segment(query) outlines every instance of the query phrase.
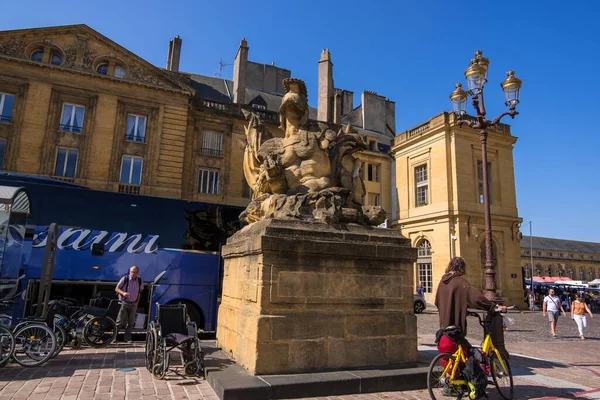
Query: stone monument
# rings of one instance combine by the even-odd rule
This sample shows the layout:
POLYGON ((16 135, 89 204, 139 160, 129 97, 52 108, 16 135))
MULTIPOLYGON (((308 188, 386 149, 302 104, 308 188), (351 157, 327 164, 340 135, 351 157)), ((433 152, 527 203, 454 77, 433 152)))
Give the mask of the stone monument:
POLYGON ((270 137, 257 114, 248 113, 247 141, 244 157, 244 173, 254 197, 240 218, 250 223, 230 238, 221 251, 225 260, 222 304, 219 309, 217 333, 218 345, 238 363, 254 374, 276 374, 340 369, 415 362, 417 358, 416 318, 413 313, 413 263, 416 259, 416 251, 398 231, 374 228, 385 220, 385 212, 379 207, 366 207, 361 205, 365 190, 359 171, 361 163, 353 154, 367 148, 365 141, 349 129, 334 131, 328 125, 308 121, 307 89, 300 79, 285 79, 285 92, 280 109, 280 127, 285 133, 284 138, 270 137))

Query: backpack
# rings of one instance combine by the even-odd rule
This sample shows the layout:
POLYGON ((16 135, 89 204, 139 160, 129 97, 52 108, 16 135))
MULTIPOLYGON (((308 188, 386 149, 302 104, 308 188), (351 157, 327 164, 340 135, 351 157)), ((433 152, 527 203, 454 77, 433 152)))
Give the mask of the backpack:
MULTIPOLYGON (((125 278, 124 280, 124 284, 120 289, 125 291, 126 292, 128 291, 129 279, 128 280, 129 274, 125 274, 123 278, 125 278)), ((138 287, 141 291, 142 284, 142 280, 140 276, 137 276, 138 287)))
POLYGON ((474 350, 468 358, 467 358, 463 372, 466 379, 469 383, 473 385, 475 394, 475 399, 486 398, 486 389, 488 382, 487 376, 481 367, 482 357, 478 350, 474 350))

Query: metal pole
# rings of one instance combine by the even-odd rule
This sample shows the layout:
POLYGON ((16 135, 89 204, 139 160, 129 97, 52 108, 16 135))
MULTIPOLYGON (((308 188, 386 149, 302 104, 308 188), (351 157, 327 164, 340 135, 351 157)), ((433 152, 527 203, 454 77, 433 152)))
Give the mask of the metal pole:
POLYGON ((487 164, 487 133, 483 128, 480 132, 480 138, 482 149, 482 165, 483 185, 484 203, 485 225, 486 253, 486 268, 485 272, 486 278, 486 284, 485 288, 486 292, 486 297, 491 300, 495 300, 497 296, 496 289, 495 275, 496 275, 492 249, 492 235, 491 216, 489 194, 489 190, 487 164))
POLYGON ((533 253, 532 246, 532 221, 529 221, 530 229, 530 254, 531 274, 531 288, 533 299, 533 303, 531 306, 532 311, 533 311, 533 307, 535 304, 535 294, 533 278, 534 276, 533 253))

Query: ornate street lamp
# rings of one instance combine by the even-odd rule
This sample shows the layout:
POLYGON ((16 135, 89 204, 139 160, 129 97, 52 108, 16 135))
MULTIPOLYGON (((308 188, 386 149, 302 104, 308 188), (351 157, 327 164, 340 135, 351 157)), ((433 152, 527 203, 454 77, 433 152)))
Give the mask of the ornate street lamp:
POLYGON ((518 98, 522 81, 514 76, 514 71, 508 71, 508 76, 501 84, 505 97, 505 103, 510 109, 491 121, 485 118, 486 114, 484 102, 484 87, 487 82, 487 74, 490 60, 482 56, 482 51, 478 50, 471 61, 469 66, 465 71, 465 75, 468 85, 468 93, 462 89, 462 85, 457 83, 456 88, 450 95, 451 100, 458 125, 467 124, 472 128, 479 130, 482 153, 482 163, 486 249, 486 277, 485 294, 488 299, 498 302, 502 301, 496 291, 497 286, 495 279, 496 274, 492 251, 492 235, 487 163, 487 129, 498 124, 503 117, 509 115, 512 119, 517 115, 516 106, 519 102, 518 98), (477 114, 473 117, 466 114, 466 103, 469 95, 471 96, 472 104, 477 114))
MULTIPOLYGON (((507 115, 514 119, 517 114, 516 107, 519 102, 519 92, 523 81, 514 76, 514 71, 508 71, 508 76, 501 84, 505 97, 505 104, 509 107, 509 111, 503 113, 492 121, 486 119, 486 112, 484 102, 484 87, 487 82, 487 74, 490 60, 482 56, 482 51, 478 50, 471 61, 469 66, 465 71, 465 75, 468 85, 468 95, 462 88, 462 84, 456 84, 456 88, 450 96, 458 125, 467 124, 472 128, 479 130, 482 153, 482 164, 486 250, 486 262, 485 273, 486 277, 485 296, 496 303, 503 302, 496 291, 496 274, 492 251, 492 233, 487 162, 487 129, 498 124, 503 117, 507 115), (466 114, 466 102, 470 94, 476 115, 473 117, 466 114)), ((502 326, 502 318, 495 314, 487 314, 491 321, 491 334, 495 345, 503 354, 508 355, 504 347, 504 338, 502 326)))

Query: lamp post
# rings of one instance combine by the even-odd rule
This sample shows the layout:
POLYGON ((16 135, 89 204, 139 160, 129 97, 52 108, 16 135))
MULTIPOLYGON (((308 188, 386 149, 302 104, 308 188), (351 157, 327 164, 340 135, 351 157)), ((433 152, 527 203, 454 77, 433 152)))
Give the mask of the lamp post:
POLYGON ((522 81, 514 76, 514 71, 507 71, 507 77, 501 84, 505 97, 505 104, 509 107, 509 111, 503 113, 493 120, 486 119, 486 112, 484 100, 484 89, 490 60, 482 56, 482 51, 476 51, 475 55, 465 73, 469 90, 465 91, 460 83, 456 83, 456 88, 450 95, 453 108, 459 126, 466 124, 470 127, 479 131, 482 153, 482 168, 485 223, 486 257, 485 276, 486 274, 485 294, 488 299, 497 302, 501 301, 496 291, 495 268, 492 252, 492 237, 487 160, 487 129, 498 124, 503 117, 508 116, 513 118, 517 115, 516 106, 519 102, 518 98, 522 81), (466 105, 469 95, 471 96, 472 104, 477 114, 473 117, 466 115, 466 105))
MULTIPOLYGON (((503 113, 493 120, 486 119, 486 112, 484 98, 484 87, 487 82, 487 74, 490 60, 482 56, 482 51, 475 51, 475 57, 471 61, 469 66, 465 71, 465 75, 468 85, 468 92, 462 89, 462 84, 456 83, 456 89, 449 95, 451 100, 458 125, 468 124, 470 128, 478 130, 481 144, 482 156, 482 169, 485 225, 486 257, 485 274, 486 278, 485 289, 485 295, 488 299, 497 303, 502 303, 501 299, 496 291, 496 274, 492 251, 492 234, 487 161, 487 129, 498 124, 503 117, 508 116, 514 119, 517 114, 516 107, 519 102, 519 92, 523 81, 514 76, 514 71, 508 71, 506 79, 500 84, 505 96, 505 104, 509 107, 509 111, 503 113), (466 115, 466 105, 469 95, 471 96, 472 104, 476 112, 474 117, 466 115)), ((490 331, 494 344, 504 355, 509 356, 504 346, 504 338, 502 324, 502 319, 498 314, 488 313, 486 317, 491 320, 490 331)))

